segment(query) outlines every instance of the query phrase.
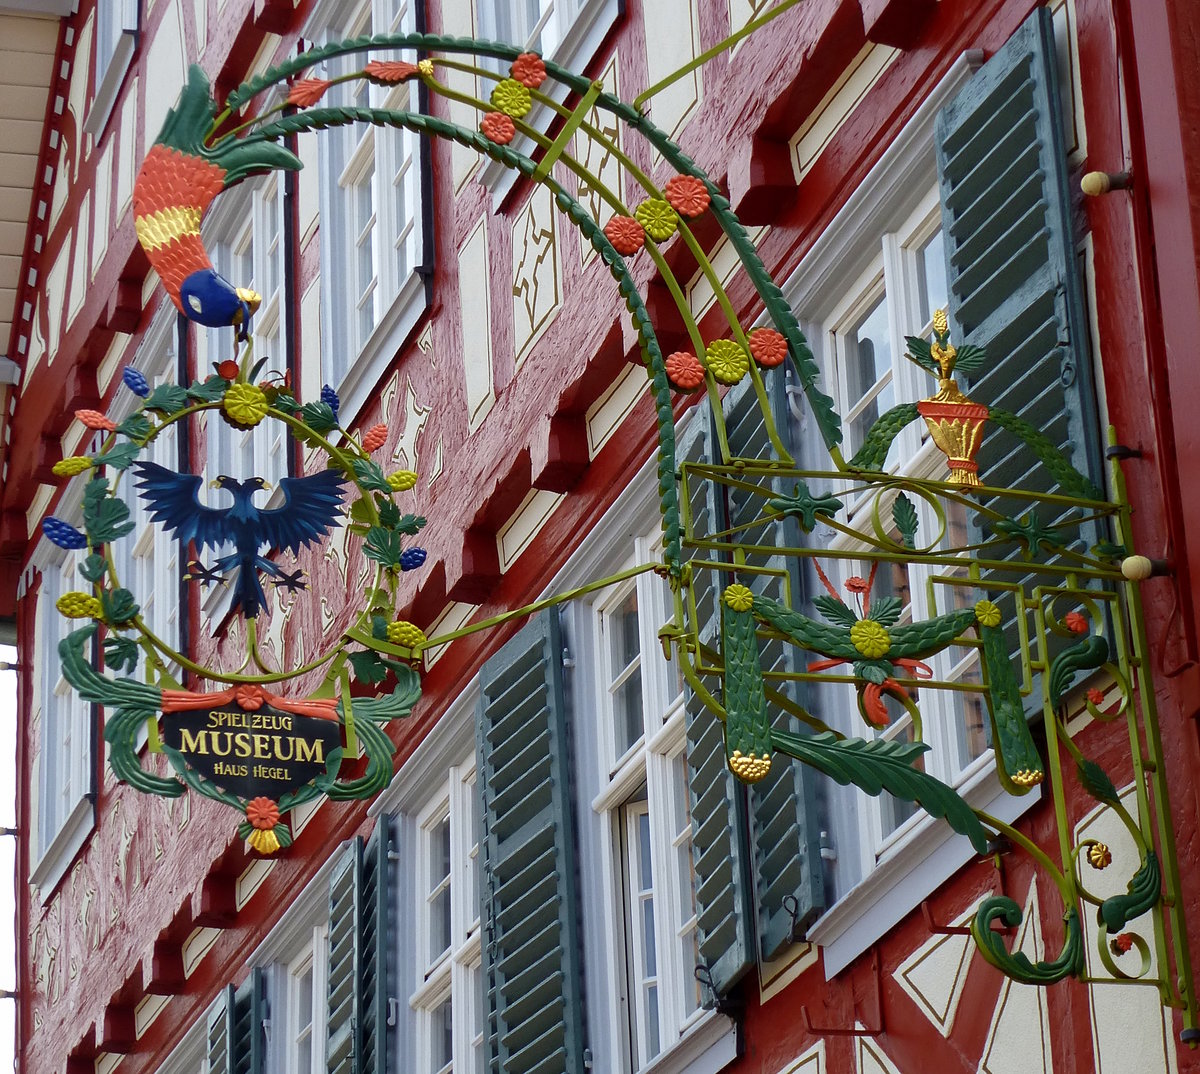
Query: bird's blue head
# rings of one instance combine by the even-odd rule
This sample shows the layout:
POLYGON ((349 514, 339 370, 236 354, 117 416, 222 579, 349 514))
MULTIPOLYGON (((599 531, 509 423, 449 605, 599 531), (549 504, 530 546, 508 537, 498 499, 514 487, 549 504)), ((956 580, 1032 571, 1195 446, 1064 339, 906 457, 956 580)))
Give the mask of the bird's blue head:
POLYGON ((236 288, 210 267, 190 273, 184 280, 180 288, 180 299, 184 313, 190 319, 205 326, 214 327, 238 326, 240 338, 247 338, 250 319, 261 302, 261 296, 248 288, 236 288))
POLYGON ((271 489, 271 485, 261 477, 253 476, 243 481, 226 475, 220 475, 210 482, 210 487, 227 491, 234 497, 234 504, 231 510, 234 517, 246 517, 257 510, 251 502, 252 496, 258 491, 271 489))

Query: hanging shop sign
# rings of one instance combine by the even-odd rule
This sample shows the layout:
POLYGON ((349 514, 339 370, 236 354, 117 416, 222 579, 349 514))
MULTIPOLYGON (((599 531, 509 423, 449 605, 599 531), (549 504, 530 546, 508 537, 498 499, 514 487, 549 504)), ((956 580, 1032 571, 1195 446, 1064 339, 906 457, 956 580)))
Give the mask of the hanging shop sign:
POLYGON ((1063 896, 1064 944, 1059 954, 1034 963, 991 925, 1019 923, 1023 910, 1003 893, 984 900, 971 928, 984 956, 1015 980, 1044 984, 1086 972, 1081 913, 1098 915, 1098 956, 1116 979, 1152 983, 1196 1025, 1171 832, 1154 824, 1168 809, 1140 605, 1129 571, 1128 507, 1115 463, 1110 499, 1023 416, 967 396, 956 375, 983 378, 992 361, 983 346, 953 341, 949 316, 934 313, 927 335, 908 339, 908 357, 937 381, 933 396, 856 420, 856 454, 842 456, 843 424, 793 312, 718 185, 649 120, 644 104, 669 78, 630 103, 534 54, 498 44, 415 33, 330 43, 292 58, 237 87, 219 109, 197 67, 140 172, 132 195, 138 237, 173 303, 187 319, 237 335, 230 356, 200 381, 155 386, 126 369, 124 388, 139 398, 122 420, 86 410, 76 417, 107 436, 98 452, 59 463, 59 474, 85 478, 82 529, 47 518, 46 537, 83 554, 78 571, 91 587, 60 599, 63 614, 89 621, 61 644, 64 675, 85 699, 106 706, 105 733, 115 774, 144 792, 175 796, 190 788, 241 812, 241 834, 265 854, 291 843, 287 813, 314 799, 374 796, 393 776, 391 722, 409 715, 420 694, 420 654, 429 647, 530 611, 528 607, 432 639, 403 617, 398 579, 427 559, 415 540, 425 523, 407 500, 417 474, 386 471, 376 457, 387 431, 343 426, 334 390, 301 400, 283 375, 254 360, 249 330, 259 297, 215 273, 199 225, 214 198, 252 173, 301 167, 282 140, 307 131, 363 121, 459 142, 542 185, 617 283, 637 333, 654 403, 663 540, 657 570, 671 584, 674 617, 661 633, 693 694, 721 724, 731 773, 752 785, 794 759, 874 796, 886 792, 945 820, 982 854, 998 835, 1032 856, 1063 896), (132 537, 131 497, 184 546, 192 586, 227 585, 244 646, 233 666, 202 666, 153 635, 116 570, 112 545, 132 537), (1057 862, 1019 830, 977 810, 923 767, 925 700, 941 693, 968 699, 988 724, 1000 782, 1015 795, 1039 785, 1053 798, 1061 852, 1057 862), (261 651, 257 624, 275 591, 304 589, 303 572, 282 566, 280 554, 316 555, 341 525, 372 573, 349 626, 304 666, 277 666, 261 651), (173 472, 141 456, 166 428, 201 414, 257 437, 281 431, 318 455, 312 473, 283 479, 277 507, 255 504, 264 481, 217 475, 222 501, 202 503, 199 474, 173 472), (408 81, 472 107, 483 117, 475 130, 414 109, 327 106, 317 64, 374 50, 435 58, 370 60, 351 77, 386 86, 408 81), (1108 849, 1076 841, 1063 800, 1068 780, 1124 822, 1141 862, 1122 894, 1101 900, 1089 891, 1082 872, 1110 867, 1108 849), (829 460, 825 470, 800 467, 785 446, 769 390, 787 367, 829 460), (1071 711, 1123 734, 1139 784, 1136 817, 1103 769, 1077 746, 1071 711), (633 272, 648 259, 674 299, 689 344, 665 355, 633 272), (693 227, 700 217, 737 257, 756 320, 744 325, 693 227), (685 457, 674 436, 678 397, 703 392, 704 453, 685 457), (648 144, 672 173, 660 187, 593 115, 600 112, 648 144), (686 252, 716 297, 702 333, 674 267, 686 252), (980 464, 980 446, 994 442, 1021 461, 1005 472, 1049 475, 1043 487, 1011 487, 980 464), (917 476, 894 470, 893 449, 921 441, 921 422, 946 462, 917 476), (916 567, 927 580, 926 616, 918 619, 882 580, 916 567), (856 700, 863 737, 832 728, 806 696, 856 700), (587 166, 586 160, 619 160, 640 192, 632 204, 587 166), (744 404, 762 430, 762 444, 741 455, 726 410, 744 404), (470 98, 442 81, 448 69, 493 87, 487 100, 470 98), (142 726, 174 774, 148 770, 136 749, 142 726), (283 105, 245 111, 275 87, 287 87, 283 105), (810 570, 822 588, 805 604, 797 580, 810 570), (603 227, 581 200, 585 186, 605 210, 603 227), (1148 911, 1156 923, 1147 939, 1129 926, 1148 911), (87 656, 92 639, 102 639, 103 672, 87 656), (191 691, 168 675, 169 663, 190 675, 191 691), (1142 954, 1141 971, 1118 964, 1130 950, 1142 954), (354 777, 344 770, 360 748, 366 762, 354 777))

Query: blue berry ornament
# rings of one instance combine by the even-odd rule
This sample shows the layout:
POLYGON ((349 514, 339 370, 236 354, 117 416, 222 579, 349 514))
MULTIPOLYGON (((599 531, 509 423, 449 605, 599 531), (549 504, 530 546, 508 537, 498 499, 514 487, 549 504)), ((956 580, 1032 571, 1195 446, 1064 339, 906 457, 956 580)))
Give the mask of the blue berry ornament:
POLYGON ((405 550, 402 554, 400 560, 400 566, 403 571, 408 571, 416 569, 423 565, 427 557, 427 553, 425 549, 418 547, 412 547, 405 550))

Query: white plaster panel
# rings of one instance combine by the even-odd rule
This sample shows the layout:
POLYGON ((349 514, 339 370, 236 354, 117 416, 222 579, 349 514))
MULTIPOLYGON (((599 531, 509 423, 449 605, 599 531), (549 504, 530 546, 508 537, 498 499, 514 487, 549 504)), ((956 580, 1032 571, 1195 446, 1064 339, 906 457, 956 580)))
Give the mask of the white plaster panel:
MULTIPOLYGON (((451 36, 475 37, 475 27, 472 0, 444 0, 441 9, 443 32, 451 36)), ((455 192, 459 191, 477 168, 480 156, 473 150, 454 141, 451 146, 452 174, 455 192)), ((467 73, 445 69, 438 74, 452 91, 476 97, 478 88, 473 77, 467 73)), ((478 122, 476 110, 467 104, 452 100, 448 104, 450 121, 472 130, 478 122)))
POLYGON ((489 260, 486 218, 481 218, 459 251, 459 292, 463 347, 462 356, 468 415, 469 430, 474 433, 494 403, 489 260))
MULTIPOLYGON (((949 1038, 975 948, 974 942, 966 934, 936 934, 931 936, 905 959, 893 973, 893 977, 914 1003, 944 1037, 949 1038)), ((978 905, 978 901, 952 920, 951 926, 962 927, 970 921, 978 905)))
POLYGON ((312 131, 301 134, 296 138, 297 152, 303 166, 297 177, 297 192, 300 245, 302 251, 311 240, 319 223, 320 210, 319 203, 319 148, 317 139, 321 132, 312 131))
POLYGON ((82 307, 87 291, 87 286, 90 277, 89 268, 89 252, 88 248, 91 219, 91 191, 84 195, 79 207, 73 257, 71 262, 67 324, 72 323, 82 307))
MULTIPOLYGON (((647 44, 648 87, 692 61, 699 52, 699 37, 697 23, 697 5, 690 0, 656 0, 642 5, 645 40, 647 44)), ((696 69, 653 96, 649 101, 648 110, 654 122, 674 138, 703 95, 702 72, 696 69)))
POLYGON ((187 60, 184 48, 180 6, 172 3, 164 11, 158 29, 150 43, 146 61, 146 99, 144 107, 145 132, 148 142, 156 139, 165 121, 168 111, 178 101, 187 73, 187 60))
MULTIPOLYGON (((120 221, 130 205, 134 178, 141 159, 137 126, 138 78, 134 77, 132 81, 123 104, 120 121, 112 137, 120 139, 117 175, 116 222, 120 221)), ((157 137, 156 131, 151 137, 157 137)))
POLYGON ((65 313, 67 293, 67 276, 72 250, 72 232, 68 232, 57 257, 45 280, 45 284, 42 296, 47 316, 47 328, 46 349, 48 360, 51 364, 55 361, 65 313))
POLYGON ((92 139, 90 135, 83 135, 82 131, 86 116, 86 104, 91 85, 90 61, 94 36, 94 21, 95 17, 94 12, 89 14, 87 19, 77 35, 67 105, 67 109, 73 114, 75 121, 75 128, 83 142, 76 156, 76 164, 74 178, 78 176, 79 165, 90 153, 92 139))
POLYGON ((193 0, 193 4, 195 16, 197 58, 203 55, 207 44, 208 22, 208 0, 193 0))
POLYGON ((73 180, 69 170, 65 166, 69 153, 69 144, 66 139, 61 139, 55 158, 54 182, 51 194, 50 214, 46 234, 53 234, 67 201, 68 196, 72 188, 73 180))
POLYGON ((299 374, 301 399, 314 399, 319 397, 321 386, 320 353, 320 308, 321 296, 320 277, 317 276, 303 294, 300 303, 300 319, 299 374))
POLYGON ((519 508, 497 533, 497 544, 501 572, 506 571, 529 545, 565 497, 565 494, 532 489, 519 508))
MULTIPOLYGON (((1175 1074, 1175 1055, 1169 1011, 1165 1018, 1156 988, 1115 984, 1094 984, 1089 987, 1095 1074, 1123 1074, 1135 1070, 1140 1074, 1175 1074)), ((1080 855, 1077 871, 1081 882, 1100 900, 1125 893, 1127 881, 1140 867, 1140 857, 1127 829, 1113 810, 1102 806, 1087 816, 1075 829, 1076 846, 1084 839, 1096 839, 1109 847, 1114 860, 1105 870, 1096 870, 1084 863, 1086 855, 1080 855)), ((1096 954, 1099 930, 1094 912, 1082 915, 1089 976, 1111 980, 1112 976, 1096 954)), ((1153 947, 1153 916, 1148 913, 1128 923, 1124 930, 1141 936, 1151 945, 1150 977, 1159 970, 1153 947)), ((1132 974, 1138 970, 1140 957, 1136 948, 1125 955, 1112 955, 1117 967, 1132 974)), ((1134 787, 1125 788, 1121 801, 1135 821, 1139 811, 1134 787)))
MULTIPOLYGON (((625 177, 623 168, 613 153, 591 138, 579 133, 575 139, 575 155, 586 170, 595 176, 603 186, 623 197, 625 177)), ((615 209, 595 190, 581 180, 577 199, 602 228, 615 213, 615 209)), ((621 125, 611 112, 594 107, 588 113, 587 122, 602 133, 620 149, 623 143, 621 125)), ((618 56, 615 52, 601 76, 606 91, 619 97, 618 56)), ((581 241, 581 261, 586 265, 597 252, 590 242, 581 241)))
POLYGON ((108 248, 110 223, 110 207, 112 187, 112 155, 114 142, 110 138, 97 162, 93 187, 95 203, 91 263, 91 276, 94 277, 108 248))
POLYGON ((609 388, 589 409, 585 417, 589 447, 589 457, 594 458, 614 434, 642 396, 649 391, 649 379, 643 366, 629 364, 609 388))
POLYGON ((561 293, 561 271, 557 247, 557 223, 551 193, 547 187, 537 186, 525 205, 514 217, 512 234, 514 343, 516 363, 519 367, 536 341, 548 326, 559 306, 561 293))
MULTIPOLYGON (((870 1036, 856 1038, 856 1068, 857 1074, 903 1074, 894 1064, 886 1054, 878 1040, 870 1036)), ((863 1029, 862 1023, 857 1023, 856 1028, 863 1029)))
POLYGON ((825 1074, 826 1070, 825 1051, 825 1040, 820 1040, 796 1059, 780 1070, 777 1074, 825 1074))

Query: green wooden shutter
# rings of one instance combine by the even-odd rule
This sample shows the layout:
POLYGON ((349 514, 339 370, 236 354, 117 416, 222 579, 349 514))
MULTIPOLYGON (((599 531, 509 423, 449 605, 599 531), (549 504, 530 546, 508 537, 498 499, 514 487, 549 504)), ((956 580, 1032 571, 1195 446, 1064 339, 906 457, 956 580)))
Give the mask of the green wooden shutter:
POLYGON ((484 884, 482 973, 485 992, 485 1052, 489 1074, 584 1074, 584 1024, 579 906, 568 743, 561 676, 562 641, 555 611, 537 616, 481 668, 477 737, 478 778, 483 812, 484 884))
POLYGON ((265 976, 261 968, 255 968, 240 988, 226 987, 210 1009, 207 1018, 207 1074, 263 1074, 266 1043, 264 1025, 267 1014, 265 976))
POLYGON ((345 846, 330 876, 329 903, 326 1059, 327 1074, 387 1074, 389 1058, 387 1022, 391 997, 396 988, 392 938, 393 907, 390 821, 381 816, 366 844, 359 836, 345 846))
MULTIPOLYGON (((787 943, 802 937, 805 929, 825 906, 822 862, 820 855, 820 778, 817 772, 777 754, 769 775, 749 788, 759 957, 765 961, 776 956, 787 943)), ((762 490, 758 495, 730 488, 723 502, 723 526, 739 527, 738 539, 745 544, 767 548, 800 546, 802 537, 795 518, 751 524, 763 514, 769 496, 793 491, 770 478, 753 478, 762 490)), ((730 451, 736 457, 763 459, 776 458, 756 395, 748 379, 727 394, 724 407, 730 451)), ((760 643, 763 673, 794 673, 804 670, 801 652, 779 638, 760 643)), ((787 584, 793 606, 799 607, 803 594, 797 558, 750 552, 746 561, 751 565, 787 571, 787 584)), ((784 370, 765 373, 773 420, 785 439, 788 426, 784 370)), ((754 591, 781 601, 786 597, 783 576, 748 574, 740 579, 754 591)), ((809 728, 778 706, 772 706, 772 725, 791 733, 808 733, 809 728)), ((804 692, 799 683, 768 679, 768 685, 801 704, 804 692)))
POLYGON ((395 972, 392 937, 394 906, 391 878, 392 871, 390 819, 381 815, 365 846, 359 890, 358 950, 360 955, 356 995, 358 1010, 354 1023, 360 1027, 359 1061, 354 1074, 386 1074, 389 1062, 388 1023, 390 999, 395 991, 395 972))
POLYGON ((363 846, 361 838, 356 837, 345 846, 332 870, 329 889, 329 903, 326 1026, 326 1074, 355 1074, 355 1049, 357 1033, 355 1018, 357 973, 356 966, 359 962, 356 896, 359 876, 362 872, 363 846))
MULTIPOLYGON (((1083 293, 1073 235, 1051 13, 1044 6, 1034 12, 937 117, 935 131, 951 313, 957 326, 956 339, 987 347, 990 365, 970 381, 970 394, 981 402, 1014 413, 1042 431, 1073 465, 1099 489, 1104 486, 1102 454, 1083 293)), ((989 485, 1045 493, 1060 491, 1055 478, 1023 442, 990 421, 979 457, 982 478, 989 485)), ((993 590, 990 595, 1001 607, 1010 651, 1017 653, 1020 643, 1012 593, 993 590)), ((1096 522, 1080 525, 1076 547, 1089 547, 1106 536, 1096 522)), ((1042 523, 1058 522, 1065 514, 1051 505, 1033 505, 1042 523)), ((1023 551, 1014 544, 989 556, 1020 562, 1023 551)), ((991 504, 1007 514, 1024 514, 1026 507, 1010 500, 991 504)), ((1031 719, 1041 714, 1040 689, 1034 688, 1027 706, 1031 719)), ((972 516, 969 535, 972 542, 997 536, 980 528, 972 516)), ((1032 577, 1009 571, 1003 580, 1036 584, 1032 577)))
MULTIPOLYGON (((727 767, 721 723, 689 688, 685 700, 686 758, 692 826, 692 854, 703 1005, 711 1008, 754 965, 752 909, 748 895, 749 856, 745 794, 727 767)), ((712 570, 698 570, 694 582, 701 643, 715 646, 719 632, 718 579, 712 570)), ((677 459, 700 464, 710 459, 712 432, 706 407, 697 408, 677 447, 677 459)), ((690 508, 695 532, 701 536, 719 529, 716 489, 712 482, 694 480, 689 488, 690 508)), ((684 549, 689 559, 695 550, 684 549)))
MULTIPOLYGON (((952 314, 964 342, 987 346, 992 365, 972 381, 972 393, 982 402, 1017 413, 1045 432, 1082 473, 1102 486, 1103 468, 1084 300, 1071 225, 1071 205, 1058 90, 1053 24, 1049 9, 1040 6, 938 115, 936 125, 937 158, 952 314)), ((992 428, 979 456, 988 484, 1050 491, 1055 481, 1018 441, 992 428)))

